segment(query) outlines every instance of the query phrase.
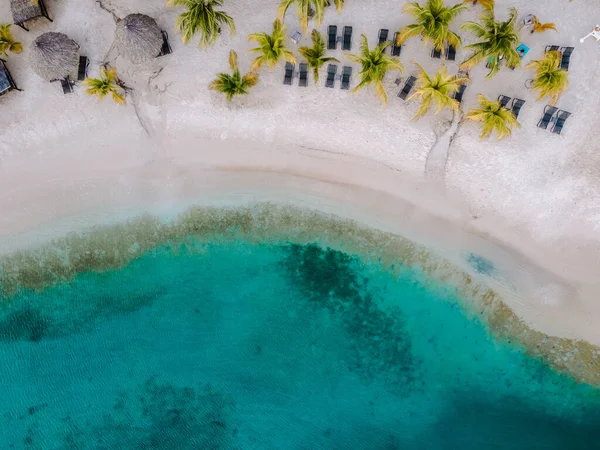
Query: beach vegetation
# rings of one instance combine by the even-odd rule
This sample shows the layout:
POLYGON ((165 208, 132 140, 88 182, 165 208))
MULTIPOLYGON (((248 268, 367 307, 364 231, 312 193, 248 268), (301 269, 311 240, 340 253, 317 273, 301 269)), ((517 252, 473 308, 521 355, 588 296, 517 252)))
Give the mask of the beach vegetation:
MULTIPOLYGON (((308 23, 309 19, 314 18, 316 24, 319 25, 322 21, 324 17, 325 8, 330 4, 330 0, 282 0, 278 9, 278 19, 283 21, 287 11, 292 5, 296 4, 296 9, 300 22, 300 27, 304 33, 308 33, 308 23)), ((333 0, 336 6, 338 13, 341 11, 344 4, 344 0, 333 0)))
POLYGON ((167 0, 167 5, 173 7, 179 6, 183 7, 187 10, 178 16, 175 26, 177 30, 181 33, 183 43, 187 44, 196 34, 200 33, 200 38, 199 47, 206 47, 215 42, 225 25, 229 27, 231 34, 235 34, 235 24, 233 18, 224 11, 215 9, 224 5, 222 0, 167 0))
POLYGON ((520 65, 520 56, 516 50, 520 38, 516 25, 518 13, 516 9, 511 8, 507 20, 500 22, 496 21, 495 14, 493 9, 486 9, 481 17, 481 23, 469 21, 462 24, 462 29, 472 33, 480 40, 465 47, 473 51, 472 55, 463 62, 460 67, 463 70, 468 70, 482 61, 487 61, 487 66, 490 70, 486 78, 491 78, 499 72, 502 62, 508 67, 513 68, 520 65))
POLYGON ((22 44, 14 39, 10 30, 12 24, 0 24, 0 54, 7 56, 7 52, 9 51, 13 53, 21 53, 22 49, 22 44))
POLYGON ((501 106, 500 102, 496 100, 491 100, 480 94, 478 96, 479 108, 474 109, 467 113, 466 117, 471 120, 481 123, 482 130, 481 137, 482 139, 490 135, 495 132, 496 136, 498 140, 511 135, 512 129, 520 126, 513 113, 509 110, 501 106))
POLYGON ((233 73, 219 73, 216 79, 209 84, 209 89, 222 93, 226 96, 227 101, 231 101, 236 95, 247 95, 250 89, 258 83, 259 77, 257 73, 251 71, 243 75, 241 75, 238 64, 238 58, 237 54, 234 50, 230 50, 229 57, 229 65, 233 73))
POLYGON ((413 119, 413 121, 425 115, 432 105, 435 105, 435 113, 437 114, 446 107, 454 111, 458 111, 460 104, 454 97, 461 85, 470 81, 468 77, 461 77, 448 74, 445 64, 431 77, 420 64, 416 64, 419 69, 419 74, 417 78, 417 85, 414 92, 408 99, 418 98, 422 103, 413 119))
POLYGON ((478 4, 479 4, 485 9, 493 9, 494 7, 494 0, 464 0, 464 3, 470 3, 474 6, 478 4))
POLYGON ((427 43, 431 43, 436 50, 444 52, 444 47, 447 43, 457 48, 461 45, 461 37, 450 30, 450 26, 456 17, 469 7, 463 3, 449 7, 444 4, 444 0, 427 0, 423 6, 416 2, 407 3, 404 7, 404 12, 412 16, 417 21, 413 24, 405 26, 400 32, 397 39, 397 45, 402 45, 408 38, 419 36, 427 43))
POLYGON ((314 82, 317 84, 319 76, 319 70, 325 63, 332 62, 339 62, 338 59, 331 57, 326 57, 325 42, 318 30, 314 29, 311 34, 312 43, 313 43, 312 47, 300 47, 298 51, 307 61, 309 67, 313 69, 314 82))
POLYGON ((548 30, 552 30, 557 31, 556 27, 554 23, 541 23, 538 18, 534 16, 533 19, 532 27, 531 32, 532 34, 537 32, 540 33, 544 32, 548 30))
POLYGON ((560 96, 568 87, 568 72, 560 67, 562 55, 559 51, 550 51, 545 53, 543 59, 531 61, 525 68, 535 70, 535 73, 531 87, 539 92, 538 101, 547 96, 552 97, 550 103, 554 105, 560 96))
POLYGON ((361 37, 360 53, 356 55, 354 54, 346 54, 345 56, 350 60, 357 63, 362 67, 358 75, 360 82, 351 92, 355 92, 368 85, 373 85, 378 96, 384 104, 387 104, 387 96, 383 84, 383 78, 388 71, 396 69, 402 71, 403 67, 399 60, 390 56, 385 53, 385 48, 390 45, 390 42, 385 42, 380 45, 375 46, 371 51, 366 37, 363 33, 361 37))
POLYGON ((110 94, 113 100, 118 104, 122 104, 126 103, 124 94, 125 92, 119 81, 117 74, 116 69, 112 67, 100 67, 100 78, 85 78, 84 83, 88 87, 86 91, 87 95, 93 95, 101 99, 110 94))
POLYGON ((266 64, 270 70, 274 69, 281 59, 292 63, 296 63, 296 56, 285 46, 286 31, 282 22, 277 18, 273 24, 273 31, 271 35, 265 32, 250 34, 248 39, 257 43, 258 47, 250 49, 249 52, 257 53, 259 54, 252 63, 251 70, 256 71, 266 64))

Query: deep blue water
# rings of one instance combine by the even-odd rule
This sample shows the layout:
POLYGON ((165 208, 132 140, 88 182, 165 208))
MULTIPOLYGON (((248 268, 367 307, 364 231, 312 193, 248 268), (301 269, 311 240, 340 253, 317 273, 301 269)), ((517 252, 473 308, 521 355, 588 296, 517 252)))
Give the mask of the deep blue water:
POLYGON ((75 280, 37 292, 23 292, 0 309, 0 449, 429 449, 600 449, 600 392, 557 373, 513 346, 495 341, 482 322, 463 310, 451 288, 429 283, 426 288, 412 269, 402 268, 394 275, 350 255, 312 245, 264 245, 232 242, 207 244, 193 254, 164 247, 148 253, 119 270, 80 274, 75 280))

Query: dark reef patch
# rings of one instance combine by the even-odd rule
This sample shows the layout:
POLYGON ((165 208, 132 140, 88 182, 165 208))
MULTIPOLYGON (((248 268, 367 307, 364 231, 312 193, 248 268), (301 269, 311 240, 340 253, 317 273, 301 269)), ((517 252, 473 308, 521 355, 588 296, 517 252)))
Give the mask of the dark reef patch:
POLYGON ((349 363, 349 369, 360 375, 365 380, 371 380, 375 378, 384 378, 386 382, 404 390, 414 387, 419 363, 412 351, 409 335, 404 329, 403 315, 401 310, 384 311, 378 301, 377 294, 370 286, 367 278, 360 274, 361 264, 359 259, 329 248, 323 248, 315 244, 305 245, 290 244, 286 247, 287 253, 284 266, 292 284, 298 286, 305 298, 316 307, 325 308, 340 320, 352 341, 354 357, 349 363))

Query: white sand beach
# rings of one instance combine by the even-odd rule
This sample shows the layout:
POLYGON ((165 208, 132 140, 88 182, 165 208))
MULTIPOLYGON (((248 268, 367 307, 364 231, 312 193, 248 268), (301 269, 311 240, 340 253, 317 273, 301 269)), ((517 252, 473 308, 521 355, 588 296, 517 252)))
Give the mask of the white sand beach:
MULTIPOLYGON (((532 48, 523 62, 539 58, 547 44, 575 47, 570 66, 570 87, 556 105, 572 113, 561 136, 535 127, 547 102, 535 102, 536 94, 524 86, 531 71, 503 69, 494 79, 486 80, 483 64, 473 69, 463 103, 465 112, 475 106, 478 92, 492 98, 502 94, 527 100, 519 118, 521 126, 505 141, 480 140, 477 124, 463 122, 449 147, 438 145, 428 160, 428 153, 451 124, 451 112, 412 121, 417 102, 407 104, 396 97, 395 72, 386 77, 389 105, 385 108, 370 88, 356 93, 324 88, 324 75, 316 87, 309 77, 309 87, 283 86, 283 68, 261 72, 260 84, 248 96, 228 104, 222 96, 206 88, 217 72, 227 70, 228 49, 237 50, 243 72, 250 67, 248 33, 271 30, 278 0, 227 0, 224 8, 236 21, 237 35, 223 34, 213 46, 205 50, 183 45, 173 28, 179 10, 166 8, 164 0, 45 0, 54 23, 40 19, 31 24, 29 34, 14 26, 13 35, 24 44, 24 52, 7 58, 7 65, 21 91, 0 97, 0 250, 6 252, 90 225, 110 222, 145 211, 168 213, 191 203, 249 203, 259 201, 290 202, 351 218, 422 242, 461 265, 460 253, 473 250, 495 262, 520 290, 508 305, 532 327, 549 334, 600 343, 600 146, 595 138, 600 122, 600 44, 590 38, 582 44, 578 41, 600 21, 600 8, 594 0, 536 2, 496 0, 497 17, 504 17, 508 7, 518 7, 521 17, 530 13, 555 24, 559 30, 533 35, 523 29, 522 41, 532 48), (90 74, 95 77, 102 62, 110 61, 126 84, 134 88, 125 107, 87 96, 80 84, 73 94, 63 95, 59 84, 44 82, 31 71, 27 59, 29 44, 45 31, 62 31, 81 45, 81 53, 91 58, 90 74), (100 7, 100 3, 120 18, 135 11, 152 16, 169 34, 174 53, 137 67, 131 66, 111 48, 115 26, 112 15, 100 7)), ((402 11, 404 1, 348 0, 340 16, 331 7, 319 28, 324 34, 329 24, 354 26, 353 51, 357 51, 361 32, 373 43, 380 27, 395 32, 411 21, 402 11)), ((402 78, 417 72, 412 59, 431 70, 441 65, 418 38, 407 41, 400 58, 405 67, 402 78)), ((0 4, 0 23, 12 22, 8 1, 0 4)), ((463 14, 458 22, 474 19, 482 11, 479 6, 463 14)), ((459 49, 456 62, 447 63, 453 73, 468 53, 459 49)), ((293 11, 286 19, 288 33, 298 28, 293 11)), ((334 55, 350 66, 339 49, 334 55)), ((461 33, 465 43, 470 43, 468 33, 461 33)), ((306 35, 299 45, 310 43, 306 35)))

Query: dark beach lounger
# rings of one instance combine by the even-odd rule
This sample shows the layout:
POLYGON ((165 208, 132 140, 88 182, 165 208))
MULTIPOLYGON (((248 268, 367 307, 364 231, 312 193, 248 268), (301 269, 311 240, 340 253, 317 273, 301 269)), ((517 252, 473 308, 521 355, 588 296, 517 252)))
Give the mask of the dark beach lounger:
POLYGON ((378 45, 381 45, 387 41, 388 39, 389 30, 387 29, 381 29, 379 30, 378 39, 378 45))
POLYGON ((548 105, 544 108, 544 113, 537 125, 538 128, 547 129, 548 126, 555 113, 559 110, 555 107, 548 105))
POLYGON ((560 63, 560 68, 568 71, 570 60, 571 55, 574 49, 574 47, 563 47, 561 50, 562 54, 561 65, 560 63))
POLYGON ((328 50, 335 50, 337 46, 337 26, 335 25, 330 25, 328 28, 328 50))
POLYGON ((398 97, 402 99, 402 100, 406 100, 406 99, 414 86, 416 81, 416 77, 413 76, 409 76, 409 77, 406 81, 402 90, 398 93, 398 97))
POLYGON ((402 47, 401 45, 397 45, 397 40, 399 33, 400 32, 396 32, 393 39, 391 49, 392 47, 391 54, 391 55, 395 57, 399 57, 401 53, 402 47))
POLYGON ((441 50, 434 48, 431 53, 431 57, 436 59, 440 59, 442 54, 441 50))
POLYGON ((342 50, 347 51, 351 50, 352 42, 352 32, 353 30, 351 26, 345 26, 343 30, 343 35, 342 50))
POLYGON ((286 62, 285 67, 285 71, 283 84, 287 85, 291 85, 292 84, 292 80, 293 78, 295 65, 293 64, 294 63, 286 62))
POLYGON ((172 50, 168 40, 168 34, 165 30, 161 30, 163 41, 161 49, 161 51, 158 56, 158 57, 170 54, 172 53, 172 50))
POLYGON ((341 82, 341 89, 346 90, 348 90, 350 86, 350 81, 352 73, 352 67, 348 66, 344 66, 343 68, 341 82))
POLYGON ((334 87, 337 70, 337 65, 329 64, 328 66, 327 73, 327 77, 325 86, 329 88, 333 88, 334 87))
POLYGON ((304 87, 308 86, 308 64, 306 63, 300 63, 299 66, 299 86, 304 87))
POLYGON ((454 98, 458 101, 459 105, 462 101, 464 93, 467 87, 465 84, 462 84, 454 95, 454 98))
POLYGON ((558 51, 560 47, 556 45, 549 45, 545 47, 545 52, 554 51, 558 51))
POLYGON ((40 17, 44 17, 51 22, 53 22, 49 15, 45 6, 44 0, 30 1, 22 1, 11 1, 11 9, 14 23, 26 31, 30 30, 24 25, 28 21, 40 17))
POLYGON ((72 83, 67 76, 65 79, 61 79, 60 81, 63 92, 63 94, 73 93, 73 87, 72 83))
POLYGON ((552 133, 559 134, 561 134, 564 124, 567 119, 571 114, 571 113, 561 110, 560 110, 557 115, 555 121, 555 123, 552 129, 552 133))
POLYGON ((0 58, 0 95, 3 95, 12 90, 22 91, 17 86, 12 77, 11 74, 6 66, 6 61, 0 58))
POLYGON ((511 99, 512 98, 503 95, 499 95, 498 100, 502 108, 506 108, 511 99))
POLYGON ((524 100, 516 98, 514 98, 512 102, 511 107, 510 109, 516 119, 518 117, 521 109, 525 102, 524 100))
POLYGON ((78 75, 77 79, 78 81, 82 81, 86 78, 87 78, 88 69, 90 62, 87 56, 80 56, 79 58, 78 75))
POLYGON ((450 61, 455 61, 456 59, 456 48, 451 45, 448 45, 446 49, 446 59, 450 61))

